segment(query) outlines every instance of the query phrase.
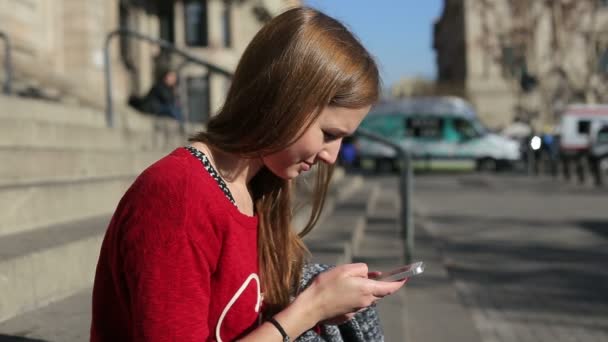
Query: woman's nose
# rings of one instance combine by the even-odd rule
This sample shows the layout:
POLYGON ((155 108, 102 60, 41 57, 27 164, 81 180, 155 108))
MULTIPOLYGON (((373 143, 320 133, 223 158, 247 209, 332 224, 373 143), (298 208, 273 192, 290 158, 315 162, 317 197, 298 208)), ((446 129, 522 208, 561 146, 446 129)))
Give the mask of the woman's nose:
POLYGON ((330 143, 318 154, 318 158, 322 161, 327 164, 333 164, 336 162, 339 152, 341 144, 341 139, 330 143))

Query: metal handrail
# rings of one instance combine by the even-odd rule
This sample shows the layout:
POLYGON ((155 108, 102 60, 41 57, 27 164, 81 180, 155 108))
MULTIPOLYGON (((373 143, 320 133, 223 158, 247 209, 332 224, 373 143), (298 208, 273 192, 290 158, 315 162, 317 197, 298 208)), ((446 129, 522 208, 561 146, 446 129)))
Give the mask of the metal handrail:
POLYGON ((111 67, 111 62, 109 49, 109 45, 113 37, 120 35, 145 41, 159 46, 164 49, 168 50, 182 57, 188 61, 205 67, 212 73, 217 73, 228 77, 232 77, 233 73, 216 65, 203 60, 183 50, 178 48, 170 42, 127 29, 121 28, 122 29, 117 29, 107 34, 104 45, 104 70, 106 87, 106 122, 109 127, 113 127, 113 102, 111 90, 112 88, 112 82, 110 69, 111 67))
POLYGON ((401 211, 400 215, 402 228, 401 233, 404 240, 405 254, 404 256, 406 263, 411 263, 414 250, 414 225, 412 213, 412 204, 411 199, 413 187, 413 167, 411 161, 411 155, 410 151, 384 137, 362 128, 358 128, 356 132, 357 136, 363 137, 391 148, 396 152, 397 158, 401 160, 405 170, 400 172, 400 185, 401 211))
POLYGON ((5 59, 4 62, 5 76, 6 78, 3 85, 3 92, 9 96, 12 92, 12 72, 11 49, 12 49, 9 37, 4 32, 0 31, 0 39, 4 40, 5 59))

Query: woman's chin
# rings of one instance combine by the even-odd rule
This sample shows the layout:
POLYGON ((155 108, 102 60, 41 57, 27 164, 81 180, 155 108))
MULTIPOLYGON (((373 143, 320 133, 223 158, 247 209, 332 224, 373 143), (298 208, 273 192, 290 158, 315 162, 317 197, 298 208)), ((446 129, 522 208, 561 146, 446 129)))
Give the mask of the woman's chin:
POLYGON ((301 175, 307 172, 300 164, 296 164, 298 165, 293 165, 290 167, 278 169, 269 168, 270 171, 276 176, 282 179, 286 180, 290 180, 296 178, 301 175))
POLYGON ((295 178, 302 173, 302 172, 296 169, 282 169, 284 170, 277 171, 271 170, 274 175, 282 179, 286 180, 290 180, 295 178))
POLYGON ((304 170, 298 166, 298 167, 288 169, 285 173, 283 178, 286 179, 292 179, 296 178, 301 175, 306 173, 306 170, 304 170))

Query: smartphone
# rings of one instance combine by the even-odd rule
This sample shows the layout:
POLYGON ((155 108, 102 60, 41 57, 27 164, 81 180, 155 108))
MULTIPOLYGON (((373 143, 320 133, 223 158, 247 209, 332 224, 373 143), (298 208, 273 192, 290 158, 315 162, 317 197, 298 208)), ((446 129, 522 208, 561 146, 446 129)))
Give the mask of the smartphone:
POLYGON ((395 281, 400 281, 406 278, 423 273, 425 266, 423 262, 414 262, 416 263, 409 264, 388 272, 383 273, 380 277, 373 279, 380 281, 386 281, 390 282, 395 281))

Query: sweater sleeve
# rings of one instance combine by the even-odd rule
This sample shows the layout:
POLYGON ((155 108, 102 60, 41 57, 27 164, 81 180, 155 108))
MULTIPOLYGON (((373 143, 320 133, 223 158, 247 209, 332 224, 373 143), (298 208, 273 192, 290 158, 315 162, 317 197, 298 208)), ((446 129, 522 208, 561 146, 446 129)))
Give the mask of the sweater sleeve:
POLYGON ((130 302, 132 341, 205 341, 209 334, 207 319, 209 304, 211 272, 209 262, 197 244, 184 233, 180 231, 171 241, 156 243, 152 246, 135 246, 126 253, 124 262, 130 302))

